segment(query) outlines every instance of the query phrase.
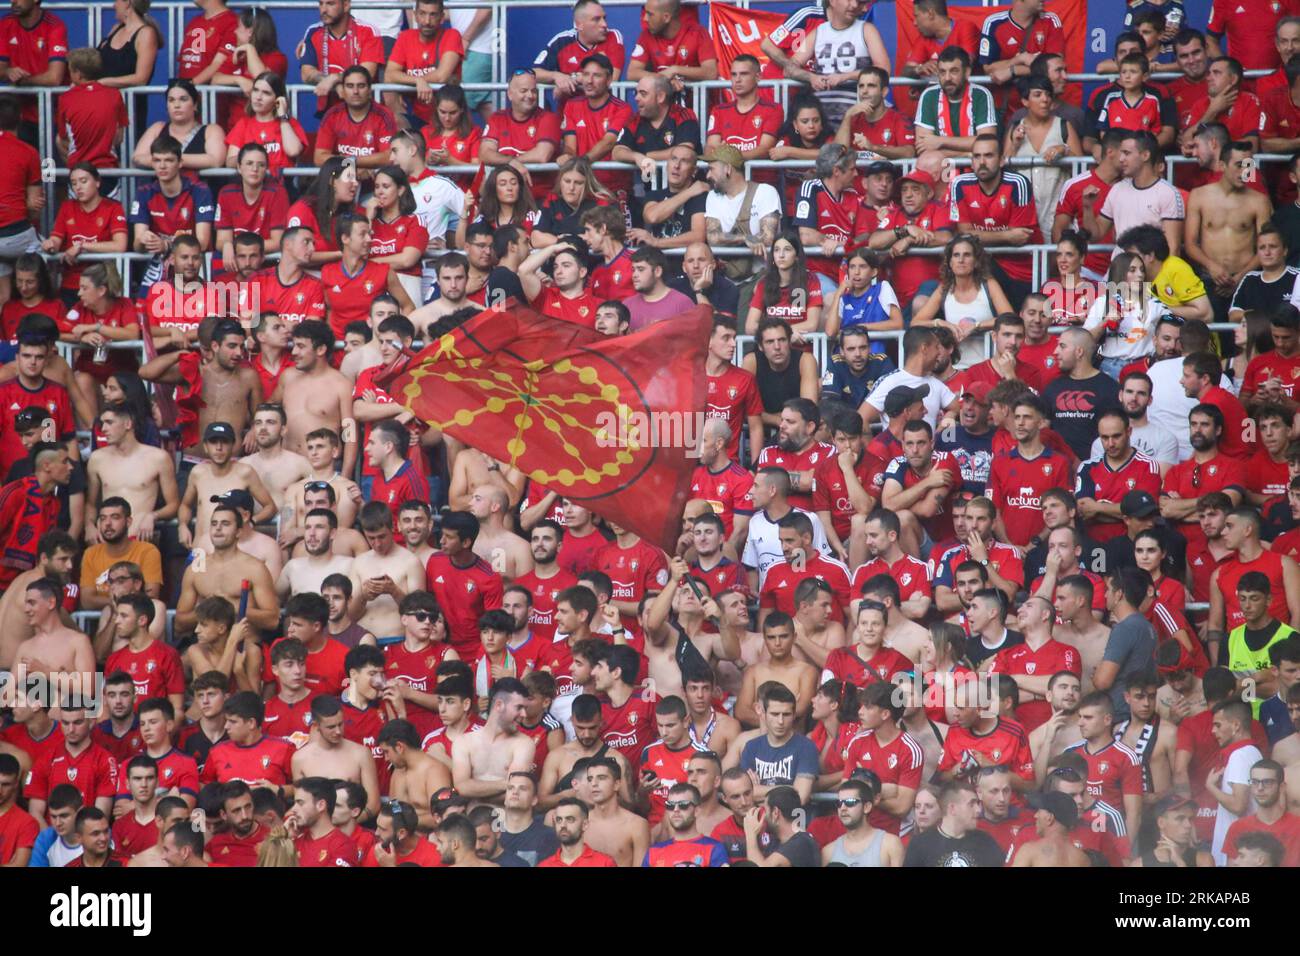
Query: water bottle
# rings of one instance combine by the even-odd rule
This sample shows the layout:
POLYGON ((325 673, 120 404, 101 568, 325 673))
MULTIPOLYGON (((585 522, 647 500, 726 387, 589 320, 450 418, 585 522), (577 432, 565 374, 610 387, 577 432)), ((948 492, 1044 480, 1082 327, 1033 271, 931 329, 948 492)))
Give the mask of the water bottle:
POLYGON ((96 347, 93 356, 93 362, 97 364, 103 364, 107 362, 109 350, 106 344, 102 344, 96 347))

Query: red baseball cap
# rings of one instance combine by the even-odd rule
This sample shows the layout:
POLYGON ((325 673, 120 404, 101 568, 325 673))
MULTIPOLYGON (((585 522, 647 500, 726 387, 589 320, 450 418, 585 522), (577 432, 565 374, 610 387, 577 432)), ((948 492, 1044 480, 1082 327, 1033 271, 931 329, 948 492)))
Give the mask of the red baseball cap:
POLYGON ((928 187, 931 191, 935 191, 936 185, 934 178, 927 172, 919 168, 915 168, 909 173, 901 178, 900 183, 909 182, 913 182, 928 187))
POLYGON ((966 385, 962 390, 961 398, 965 400, 969 398, 987 406, 990 402, 988 397, 994 386, 988 382, 978 381, 966 385))

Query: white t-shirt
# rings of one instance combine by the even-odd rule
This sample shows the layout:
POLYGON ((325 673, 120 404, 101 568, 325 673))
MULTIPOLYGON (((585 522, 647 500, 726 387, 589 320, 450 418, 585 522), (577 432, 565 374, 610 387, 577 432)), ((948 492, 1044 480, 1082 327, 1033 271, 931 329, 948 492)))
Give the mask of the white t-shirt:
MULTIPOLYGON (((1121 310, 1118 334, 1105 334, 1100 341, 1100 353, 1102 357, 1132 361, 1154 352, 1153 337, 1156 325, 1167 310, 1159 300, 1153 296, 1146 299, 1145 306, 1137 308, 1125 308, 1121 310)), ((1103 326, 1107 320, 1110 307, 1110 296, 1104 295, 1098 297, 1093 303, 1084 322, 1084 329, 1091 332, 1103 326)))
MULTIPOLYGON (((732 198, 710 189, 706 198, 706 217, 716 219, 724 233, 732 233, 744 201, 745 190, 740 191, 732 198)), ((769 184, 758 184, 751 204, 749 229, 751 234, 757 236, 760 231, 760 224, 763 217, 774 213, 780 215, 782 207, 780 196, 774 187, 769 184)))
MULTIPOLYGON (((1146 425, 1132 429, 1130 441, 1132 445, 1138 452, 1160 464, 1177 464, 1180 460, 1178 439, 1163 427, 1149 421, 1146 425)), ((1099 458, 1105 453, 1099 438, 1091 446, 1090 457, 1095 460, 1099 458)))
POLYGON ((434 175, 412 185, 411 190, 416 203, 416 215, 428 233, 430 240, 443 238, 464 215, 465 203, 465 194, 460 187, 444 176, 434 175))
MULTIPOLYGON (((1247 745, 1236 750, 1229 756, 1219 789, 1227 793, 1231 793, 1233 784, 1245 784, 1249 788, 1249 776, 1251 767, 1263 757, 1257 746, 1247 745)), ((1211 850, 1216 866, 1226 866, 1227 858, 1222 849, 1228 829, 1239 817, 1220 804, 1217 808, 1213 838, 1211 850)), ((1251 795, 1245 816, 1257 812, 1257 803, 1251 795)))
MULTIPOLYGON (((751 517, 741 562, 747 567, 758 569, 760 585, 769 567, 785 559, 779 540, 779 530, 777 524, 768 517, 765 511, 760 510, 751 517)), ((791 513, 797 512, 808 516, 813 526, 813 545, 825 558, 833 558, 821 522, 815 513, 792 507, 791 513)))
MULTIPOLYGON (((463 37, 480 10, 472 8, 454 8, 447 11, 451 24, 463 37)), ((484 27, 474 39, 466 45, 466 51, 475 53, 492 54, 492 37, 493 31, 490 24, 484 27)))
MULTIPOLYGON (((1199 401, 1187 397, 1180 383, 1183 371, 1183 356, 1178 356, 1153 363, 1147 373, 1152 381, 1152 403, 1148 410, 1148 420, 1175 436, 1179 446, 1178 461, 1189 459, 1193 452, 1189 438, 1188 414, 1199 401)), ((1223 375, 1219 384, 1235 394, 1237 389, 1230 376, 1223 375)))
MULTIPOLYGON (((1183 221, 1186 215, 1182 196, 1173 185, 1164 179, 1158 179, 1148 187, 1142 188, 1135 187, 1131 179, 1124 179, 1114 184, 1107 196, 1100 211, 1101 215, 1113 222, 1115 235, 1119 236, 1133 227, 1141 225, 1152 225, 1160 229, 1166 220, 1183 221)), ((1112 257, 1121 250, 1117 248, 1112 257)))
POLYGON ((915 388, 923 384, 928 385, 930 391, 923 401, 925 409, 925 418, 932 428, 937 426, 941 412, 954 402, 957 397, 945 383, 932 376, 920 377, 901 369, 891 373, 880 380, 865 401, 879 412, 883 423, 887 425, 889 420, 884 411, 886 397, 896 387, 905 385, 915 388))
POLYGON ((382 9, 353 7, 351 13, 354 19, 370 27, 381 36, 396 39, 401 30, 406 29, 405 8, 382 9))

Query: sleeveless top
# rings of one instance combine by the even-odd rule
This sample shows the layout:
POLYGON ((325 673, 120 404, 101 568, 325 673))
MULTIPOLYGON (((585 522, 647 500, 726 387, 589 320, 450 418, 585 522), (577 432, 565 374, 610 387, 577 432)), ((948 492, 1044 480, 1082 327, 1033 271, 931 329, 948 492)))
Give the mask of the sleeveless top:
POLYGON ((848 867, 877 868, 881 866, 881 849, 883 842, 884 831, 877 828, 866 848, 860 853, 856 855, 849 855, 845 849, 845 837, 841 837, 834 842, 830 863, 843 865, 848 867))
POLYGON ((800 396, 799 352, 792 348, 790 362, 783 371, 772 370, 761 348, 755 351, 756 365, 755 376, 764 410, 770 413, 779 413, 786 400, 800 396))
MULTIPOLYGON (((976 324, 994 318, 994 313, 987 283, 981 283, 978 294, 971 303, 959 303, 951 290, 945 295, 942 311, 943 319, 951 324, 959 324, 966 320, 976 324)), ((960 343, 958 352, 954 357, 954 365, 965 367, 981 362, 987 357, 983 334, 972 334, 960 343)))
MULTIPOLYGON (((834 29, 828 21, 819 24, 814 35, 814 59, 818 74, 825 75, 860 71, 871 65, 871 58, 864 36, 863 21, 856 19, 843 30, 834 29)), ((857 100, 856 83, 848 82, 829 90, 816 93, 832 123, 836 123, 857 100)))
MULTIPOLYGON (((1040 229, 1045 229, 1044 235, 1050 235, 1055 215, 1059 191, 1067 176, 1068 168, 1053 166, 1033 166, 1019 169, 1030 179, 1040 229)), ((1015 155, 1019 157, 1039 158, 1051 148, 1066 145, 1065 129, 1066 121, 1055 116, 1040 149, 1035 149, 1027 134, 1015 155)))
MULTIPOLYGON (((573 771, 572 769, 558 780, 556 786, 556 792, 564 792, 574 787, 573 771)), ((607 744, 602 742, 601 749, 590 759, 598 759, 606 757, 611 749, 607 744)))
POLYGON ((163 134, 173 137, 181 143, 182 155, 204 155, 206 151, 206 131, 208 124, 199 122, 187 137, 183 138, 174 134, 171 130, 170 122, 164 122, 163 134))
POLYGON ((124 47, 116 50, 112 45, 112 39, 123 28, 123 24, 117 24, 108 36, 103 39, 98 46, 102 61, 102 76, 109 77, 128 76, 134 74, 138 66, 138 53, 135 46, 135 39, 140 30, 147 29, 148 25, 142 26, 133 33, 124 47))

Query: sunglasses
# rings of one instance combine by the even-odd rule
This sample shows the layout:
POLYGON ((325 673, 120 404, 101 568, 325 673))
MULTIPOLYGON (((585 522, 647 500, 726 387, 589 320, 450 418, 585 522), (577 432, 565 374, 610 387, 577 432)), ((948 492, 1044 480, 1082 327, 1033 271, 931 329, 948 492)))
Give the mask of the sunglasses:
POLYGON ((863 801, 861 798, 841 798, 837 801, 837 805, 841 807, 855 807, 861 805, 863 801))
POLYGON ((536 76, 535 70, 531 68, 521 68, 513 71, 511 75, 513 77, 517 77, 527 75, 532 76, 536 76))
POLYGON ((323 491, 330 487, 328 481, 317 480, 306 482, 303 490, 310 491, 323 491))
POLYGON ((680 801, 666 801, 665 805, 668 810, 682 810, 697 806, 692 800, 682 800, 680 801))
POLYGON ((414 611, 409 613, 409 616, 422 623, 438 619, 438 615, 432 612, 424 611, 414 611))

